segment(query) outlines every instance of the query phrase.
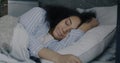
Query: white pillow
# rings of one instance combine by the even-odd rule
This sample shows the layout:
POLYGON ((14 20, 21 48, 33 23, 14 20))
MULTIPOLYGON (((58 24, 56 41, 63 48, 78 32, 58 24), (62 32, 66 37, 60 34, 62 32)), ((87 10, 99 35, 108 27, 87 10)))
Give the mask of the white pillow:
POLYGON ((115 6, 103 7, 96 7, 88 9, 84 10, 86 9, 76 8, 77 11, 81 13, 81 12, 86 11, 91 11, 89 10, 93 11, 96 11, 97 18, 100 23, 100 25, 116 25, 117 21, 117 5, 113 5, 115 6))
MULTIPOLYGON (((58 51, 59 53, 64 54, 72 54, 77 56, 81 59, 83 63, 85 63, 93 59, 97 56, 103 51, 106 46, 106 42, 107 44, 111 38, 111 36, 112 38, 114 34, 110 35, 113 30, 115 29, 116 25, 101 25, 92 29, 87 32, 86 33, 85 35, 74 44, 73 45, 66 48, 58 51), (103 41, 106 39, 107 39, 107 41, 103 41)), ((42 60, 42 63, 53 63, 51 62, 46 60, 42 60)))
POLYGON ((98 20, 99 20, 101 25, 116 25, 117 21, 117 6, 115 5, 116 6, 106 7, 97 7, 93 8, 96 10, 98 20))

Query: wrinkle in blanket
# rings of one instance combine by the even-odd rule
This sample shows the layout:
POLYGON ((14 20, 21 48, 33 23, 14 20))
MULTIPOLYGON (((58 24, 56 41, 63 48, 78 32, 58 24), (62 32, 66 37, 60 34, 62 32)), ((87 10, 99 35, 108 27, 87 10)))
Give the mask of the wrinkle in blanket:
POLYGON ((6 15, 0 18, 0 52, 5 54, 10 53, 11 50, 10 43, 12 39, 13 34, 13 30, 17 23, 18 19, 18 18, 12 16, 6 15))

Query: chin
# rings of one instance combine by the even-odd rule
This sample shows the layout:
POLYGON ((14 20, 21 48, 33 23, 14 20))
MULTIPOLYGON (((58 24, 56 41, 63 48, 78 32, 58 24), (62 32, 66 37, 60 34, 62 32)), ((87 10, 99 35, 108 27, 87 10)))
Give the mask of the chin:
POLYGON ((59 40, 59 41, 63 39, 62 38, 56 37, 54 37, 54 39, 59 40))
POLYGON ((52 35, 54 38, 54 39, 59 40, 59 41, 63 39, 64 38, 60 38, 54 31, 52 35))
POLYGON ((55 36, 55 39, 61 41, 59 40, 63 40, 60 38, 56 38, 55 36))

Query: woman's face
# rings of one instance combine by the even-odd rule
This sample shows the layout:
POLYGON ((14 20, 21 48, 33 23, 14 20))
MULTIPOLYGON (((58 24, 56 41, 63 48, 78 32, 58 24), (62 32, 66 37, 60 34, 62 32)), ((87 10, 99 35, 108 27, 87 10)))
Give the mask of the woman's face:
POLYGON ((59 21, 61 22, 57 24, 52 33, 53 37, 58 40, 60 40, 66 37, 66 36, 71 30, 72 29, 76 29, 79 25, 81 22, 80 18, 76 16, 71 16, 67 18, 66 18, 61 21, 59 21))

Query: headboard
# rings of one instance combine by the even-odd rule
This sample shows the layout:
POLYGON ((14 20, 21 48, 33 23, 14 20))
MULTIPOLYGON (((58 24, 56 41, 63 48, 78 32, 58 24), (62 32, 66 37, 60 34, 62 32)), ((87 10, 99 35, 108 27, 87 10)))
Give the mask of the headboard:
POLYGON ((39 0, 39 6, 50 5, 60 5, 70 8, 74 9, 75 8, 79 7, 80 8, 85 8, 83 9, 88 8, 89 8, 97 6, 97 7, 102 6, 111 6, 117 4, 117 0, 39 0))

